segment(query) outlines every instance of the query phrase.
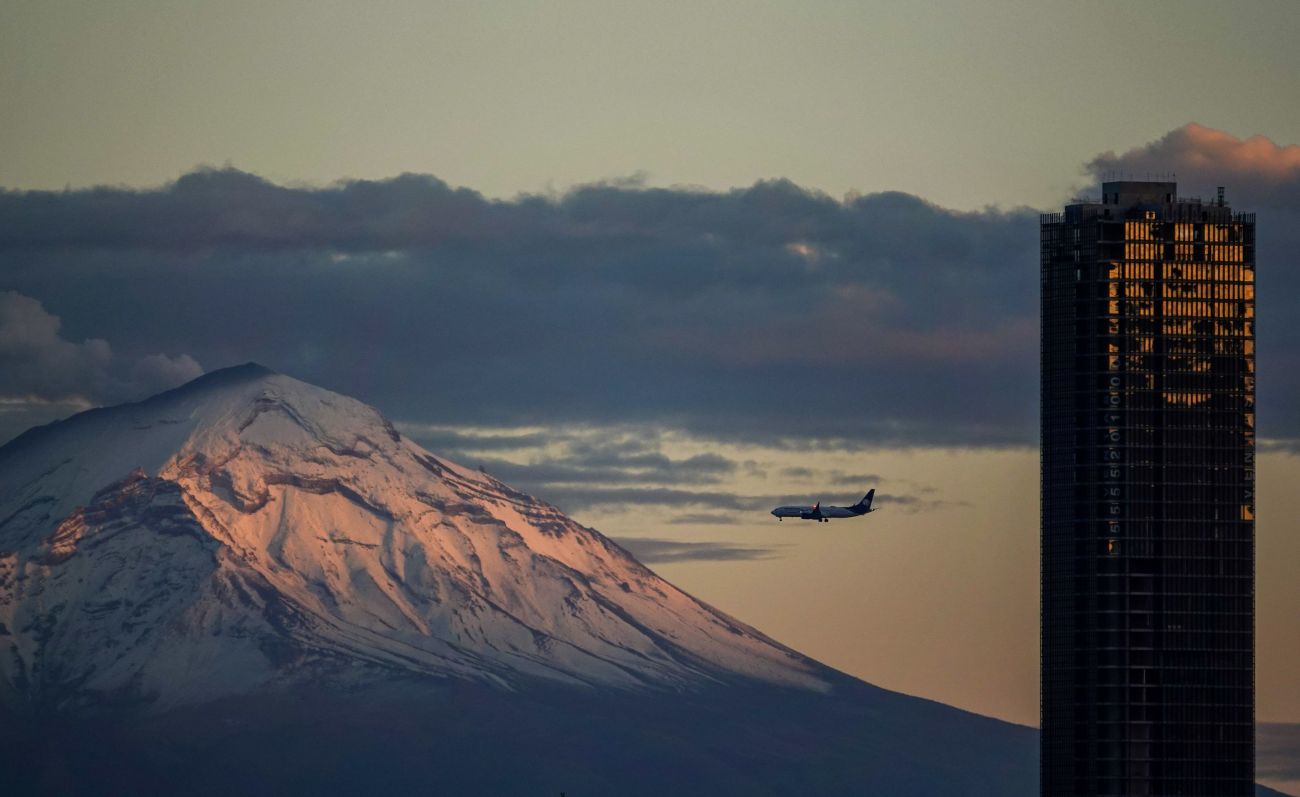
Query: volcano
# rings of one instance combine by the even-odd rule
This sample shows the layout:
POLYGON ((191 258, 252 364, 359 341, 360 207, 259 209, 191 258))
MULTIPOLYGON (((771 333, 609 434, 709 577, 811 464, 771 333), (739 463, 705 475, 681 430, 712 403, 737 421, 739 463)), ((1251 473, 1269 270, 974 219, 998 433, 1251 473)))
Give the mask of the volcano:
POLYGON ((406 439, 378 411, 362 403, 251 364, 219 371, 139 403, 92 410, 23 434, 0 449, 0 705, 5 768, 31 793, 348 794, 352 793, 609 794, 1030 794, 1036 786, 1034 731, 873 687, 797 653, 669 584, 600 533, 487 475, 440 458, 406 439))

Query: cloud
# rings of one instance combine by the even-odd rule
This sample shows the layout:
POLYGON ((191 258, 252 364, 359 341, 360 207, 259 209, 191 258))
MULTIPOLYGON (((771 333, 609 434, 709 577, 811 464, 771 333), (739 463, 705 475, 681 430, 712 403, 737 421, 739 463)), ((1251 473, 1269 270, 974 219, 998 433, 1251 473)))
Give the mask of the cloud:
MULTIPOLYGON (((722 525, 736 523, 739 515, 765 516, 776 505, 812 503, 817 497, 806 494, 747 494, 739 485, 765 479, 764 464, 751 459, 739 460, 714 452, 672 457, 664 452, 688 443, 697 447, 701 441, 640 427, 558 427, 550 430, 460 429, 403 424, 399 431, 444 457, 481 469, 513 486, 571 511, 623 512, 635 508, 674 510, 696 507, 713 511, 679 512, 666 522, 676 525, 722 525)), ((935 487, 900 481, 903 488, 878 496, 878 503, 909 514, 955 505, 934 497, 935 487)), ((783 480, 801 479, 863 490, 886 481, 878 476, 787 465, 778 469, 783 480)), ((824 497, 827 503, 851 503, 863 495, 859 492, 824 497)), ((780 451, 766 450, 762 456, 781 455, 780 451)))
POLYGON ((848 474, 837 472, 831 475, 831 483, 835 485, 852 486, 868 486, 878 484, 885 480, 879 475, 873 473, 857 474, 848 474))
POLYGON ((614 541, 630 552, 640 561, 647 564, 672 563, 692 561, 747 561, 781 557, 781 546, 746 546, 717 542, 685 542, 665 539, 616 537, 614 541))
POLYGON ((140 398, 175 386, 203 374, 196 360, 186 355, 151 354, 132 360, 115 357, 109 342, 94 337, 77 342, 63 337, 61 318, 48 312, 39 301, 14 291, 0 292, 0 443, 29 427, 98 405, 140 398))
MULTIPOLYGON (((40 300, 66 319, 66 341, 108 340, 137 359, 157 350, 180 351, 209 366, 254 361, 369 401, 399 421, 422 427, 535 429, 580 425, 675 429, 701 438, 804 450, 890 446, 1033 446, 1037 435, 1038 217, 1030 208, 959 213, 896 191, 837 199, 778 179, 728 191, 647 187, 638 182, 584 185, 565 193, 494 200, 423 174, 321 186, 283 186, 231 169, 198 171, 149 190, 0 191, 0 286, 40 300)), ((1189 192, 1226 185, 1237 208, 1260 210, 1260 315, 1270 332, 1260 340, 1260 363, 1272 375, 1260 401, 1264 437, 1300 438, 1300 322, 1300 270, 1289 268, 1288 252, 1300 251, 1300 187, 1294 147, 1189 125, 1135 150, 1092 158, 1088 173, 1176 171, 1189 192)), ((475 440, 480 455, 525 441, 475 440)))
POLYGON ((59 400, 102 393, 110 383, 108 371, 113 358, 109 343, 100 339, 88 339, 78 343, 66 340, 60 334, 61 320, 45 310, 41 303, 29 297, 11 291, 0 293, 0 390, 9 395, 24 394, 46 399, 59 400))
POLYGON ((553 432, 519 432, 509 431, 492 433, 475 430, 459 430, 423 424, 398 423, 398 430, 431 450, 441 452, 476 452, 537 449, 568 438, 553 432))
MULTIPOLYGON (((523 464, 501 459, 470 458, 466 460, 480 466, 486 471, 507 482, 525 487, 535 484, 570 484, 593 483, 616 484, 715 484, 721 481, 720 472, 713 470, 712 460, 701 467, 694 458, 683 460, 671 460, 664 456, 661 461, 650 461, 656 459, 646 455, 647 465, 620 464, 601 466, 570 457, 535 461, 523 464)), ((464 456, 452 454, 451 458, 456 459, 464 456)))
POLYGON ((685 513, 672 518, 668 522, 674 525, 733 525, 739 522, 736 516, 732 515, 704 513, 685 513))
POLYGON ((1257 762, 1259 778, 1267 782, 1277 781, 1292 782, 1291 786, 1300 785, 1300 724, 1262 723, 1257 726, 1257 762))
POLYGON ((1262 454, 1280 453, 1295 456, 1300 455, 1300 438, 1290 437, 1292 438, 1270 439, 1265 439, 1257 441, 1257 451, 1262 454))
POLYGON ((1269 202, 1271 193, 1276 192, 1294 197, 1300 177, 1300 145, 1280 145, 1260 134, 1241 140, 1230 133, 1191 123, 1168 133, 1157 140, 1118 155, 1110 151, 1097 156, 1087 166, 1088 172, 1098 179, 1109 173, 1125 173, 1137 176, 1147 173, 1176 173, 1179 177, 1206 180, 1218 178, 1248 181, 1250 196, 1257 202, 1269 202))
POLYGON ((883 495, 878 497, 876 502, 879 506, 891 509, 897 508, 905 514, 915 514, 921 512, 955 507, 959 508, 963 507, 968 508, 972 506, 971 502, 924 498, 914 495, 883 495))
POLYGON ((1147 144, 1119 154, 1107 151, 1087 163, 1086 171, 1098 183, 1112 173, 1134 175, 1176 173, 1180 194, 1213 197, 1218 186, 1225 186, 1228 202, 1237 210, 1257 213, 1257 305, 1262 330, 1258 343, 1258 362, 1268 389, 1260 391, 1260 436, 1300 444, 1300 271, 1294 267, 1295 253, 1300 252, 1300 146, 1279 144, 1261 135, 1242 138, 1194 123, 1180 127, 1147 144))
MULTIPOLYGON (((528 485, 524 489, 572 514, 596 508, 606 512, 626 510, 633 507, 657 507, 675 509, 698 507, 710 510, 757 514, 759 518, 778 505, 807 504, 814 500, 805 495, 778 494, 762 495, 746 495, 722 489, 700 490, 671 487, 623 487, 594 482, 588 485, 540 484, 528 485)), ((907 494, 877 494, 875 503, 877 507, 910 514, 954 507, 969 507, 967 502, 928 498, 907 494)))
POLYGON ((769 509, 784 501, 785 496, 744 496, 721 490, 708 491, 663 487, 611 487, 593 486, 584 487, 547 486, 537 495, 571 513, 598 507, 608 510, 639 506, 681 507, 704 506, 715 509, 742 511, 755 511, 765 508, 769 509))
POLYGON ((752 463, 738 463, 715 452, 675 458, 662 453, 662 436, 652 431, 633 427, 577 428, 560 428, 539 432, 515 432, 499 430, 490 433, 401 424, 398 428, 418 443, 450 458, 478 466, 495 476, 521 488, 542 490, 551 485, 617 484, 686 485, 716 484, 752 463))
POLYGON ((533 219, 526 207, 513 214, 511 205, 491 203, 474 191, 453 188, 432 176, 408 174, 382 182, 354 181, 322 190, 281 187, 254 175, 228 168, 195 170, 162 189, 141 191, 108 187, 62 192, 37 191, 0 193, 0 246, 41 248, 45 246, 180 251, 227 247, 243 247, 284 251, 300 248, 329 248, 341 252, 398 250, 493 236, 533 219))
POLYGON ((132 392, 149 395, 171 388, 189 381, 203 374, 203 370, 197 361, 185 353, 173 357, 156 353, 143 356, 132 365, 129 373, 132 392))
POLYGON ((29 397, 34 402, 118 401, 145 396, 180 384, 201 375, 203 371, 194 359, 184 354, 175 357, 154 353, 124 363, 115 357, 109 343, 103 339, 91 338, 78 343, 64 338, 61 332, 62 320, 47 311, 39 301, 16 292, 0 292, 0 395, 29 397))
POLYGON ((647 188, 638 184, 594 184, 561 194, 497 201, 419 174, 321 187, 282 187, 250 174, 228 169, 195 171, 162 188, 0 192, 0 283, 58 307, 80 333, 139 351, 176 347, 208 365, 255 361, 371 401, 399 420, 418 425, 512 427, 623 423, 768 444, 1027 444, 1032 442, 1036 237, 1036 215, 1027 210, 954 213, 907 194, 889 193, 838 199, 778 179, 731 191, 647 188))

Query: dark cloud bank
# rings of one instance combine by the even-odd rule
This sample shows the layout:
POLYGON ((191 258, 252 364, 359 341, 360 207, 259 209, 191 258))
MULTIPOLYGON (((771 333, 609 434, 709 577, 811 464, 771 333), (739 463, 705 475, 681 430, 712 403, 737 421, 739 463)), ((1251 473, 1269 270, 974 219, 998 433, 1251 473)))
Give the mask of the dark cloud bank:
POLYGON ((875 194, 842 202, 779 180, 725 193, 594 184, 559 196, 493 201, 422 175, 314 189, 280 187, 236 170, 198 171, 156 191, 102 190, 0 193, 0 286, 39 300, 47 312, 62 317, 67 341, 101 337, 126 353, 183 352, 209 368, 249 360, 364 398, 399 420, 492 426, 620 423, 671 427, 728 438, 800 445, 831 437, 859 443, 1026 443, 1032 439, 1034 394, 1007 388, 1032 384, 1035 356, 1035 215, 1028 211, 958 214, 902 194, 875 194))
MULTIPOLYGON (((447 425, 629 424, 780 445, 1034 445, 1037 407, 1037 213, 1028 209, 957 213, 896 192, 838 200, 779 180, 725 193, 594 184, 559 195, 498 201, 419 175, 317 188, 284 187, 230 169, 197 171, 163 188, 0 192, 0 288, 39 302, 18 311, 63 320, 42 342, 0 332, 0 357, 37 365, 0 371, 0 396, 107 401, 207 368, 251 360, 367 400, 399 420, 447 425), (116 365, 96 365, 107 340, 116 365), (46 368, 41 357, 87 365, 46 368)), ((1300 233, 1300 150, 1188 126, 1133 152, 1096 158, 1089 170, 1177 171, 1188 193, 1224 184, 1237 207, 1260 211, 1261 420, 1265 437, 1300 437, 1294 401, 1300 328, 1294 260, 1300 233)), ((725 462, 647 463, 646 467, 708 482, 725 462)))

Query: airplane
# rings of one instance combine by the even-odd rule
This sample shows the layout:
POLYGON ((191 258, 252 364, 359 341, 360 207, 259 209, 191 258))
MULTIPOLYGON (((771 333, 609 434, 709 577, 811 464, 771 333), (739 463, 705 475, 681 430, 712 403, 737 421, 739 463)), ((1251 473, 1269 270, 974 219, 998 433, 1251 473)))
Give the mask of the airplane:
POLYGON ((853 506, 845 507, 833 506, 821 507, 819 502, 811 506, 805 506, 796 505, 776 507, 770 513, 781 521, 786 517, 796 517, 807 520, 816 520, 820 522, 828 522, 833 518, 845 518, 862 516, 874 510, 871 506, 875 492, 874 488, 867 493, 863 499, 853 506))

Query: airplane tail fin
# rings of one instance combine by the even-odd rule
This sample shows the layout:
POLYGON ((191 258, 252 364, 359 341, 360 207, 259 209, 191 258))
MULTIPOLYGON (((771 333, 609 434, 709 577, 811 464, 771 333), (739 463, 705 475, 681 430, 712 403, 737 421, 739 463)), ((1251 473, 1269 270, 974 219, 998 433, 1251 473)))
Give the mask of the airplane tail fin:
POLYGON ((871 506, 874 496, 875 490, 874 488, 870 490, 859 503, 852 508, 862 514, 863 514, 873 511, 871 506))

